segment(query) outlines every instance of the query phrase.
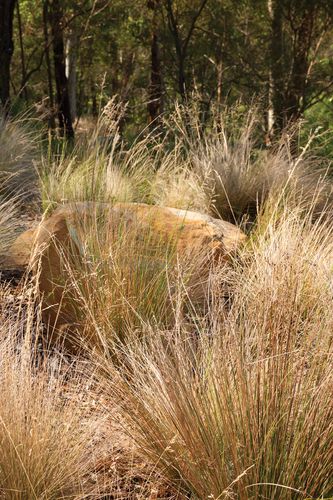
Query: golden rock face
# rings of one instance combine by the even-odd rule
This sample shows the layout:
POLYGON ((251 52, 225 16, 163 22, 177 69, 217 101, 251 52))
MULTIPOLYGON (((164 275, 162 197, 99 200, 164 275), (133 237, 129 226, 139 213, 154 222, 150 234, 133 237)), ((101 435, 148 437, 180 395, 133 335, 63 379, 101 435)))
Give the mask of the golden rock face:
MULTIPOLYGON (((132 244, 124 258, 125 265, 129 265, 130 261, 137 258, 137 252, 143 251, 142 240, 146 240, 149 232, 148 244, 150 247, 157 246, 161 249, 173 246, 177 261, 201 261, 192 269, 191 282, 203 283, 207 281, 211 261, 227 260, 245 239, 245 234, 233 224, 198 213, 189 211, 143 204, 127 203, 119 203, 112 205, 88 202, 61 206, 48 218, 44 219, 36 229, 27 231, 20 235, 14 243, 9 253, 8 262, 12 267, 22 267, 30 263, 33 269, 38 267, 34 262, 39 262, 39 269, 38 278, 40 291, 43 297, 44 320, 48 323, 53 331, 64 329, 64 325, 73 325, 77 323, 77 316, 72 303, 65 298, 64 291, 68 283, 67 257, 77 262, 82 256, 80 247, 86 228, 93 227, 94 235, 103 239, 105 247, 105 237, 110 248, 116 245, 121 233, 133 233, 132 244)), ((196 297, 192 297, 196 303, 203 299, 203 293, 194 285, 192 290, 196 297)), ((156 258, 157 253, 152 252, 152 259, 156 258)), ((126 254, 126 244, 123 250, 126 254)), ((148 251, 146 258, 150 259, 148 251)))

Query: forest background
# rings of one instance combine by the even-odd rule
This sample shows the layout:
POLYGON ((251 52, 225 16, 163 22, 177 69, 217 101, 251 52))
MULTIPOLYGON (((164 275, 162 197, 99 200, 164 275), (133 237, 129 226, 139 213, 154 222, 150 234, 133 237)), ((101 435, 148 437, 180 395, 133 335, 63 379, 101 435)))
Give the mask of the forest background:
MULTIPOLYGON (((333 3, 329 0, 139 0, 129 2, 122 0, 2 0, 0 4, 0 102, 14 114, 32 108, 46 121, 51 129, 57 127, 61 135, 74 136, 78 119, 88 115, 97 116, 99 111, 112 95, 128 106, 122 125, 123 132, 128 139, 152 121, 158 129, 159 116, 171 110, 176 99, 189 104, 194 98, 203 122, 207 120, 213 107, 242 101, 245 107, 259 97, 262 105, 262 140, 268 147, 274 136, 280 133, 284 126, 304 118, 309 127, 331 128, 333 109, 333 3)), ((333 147, 327 143, 325 153, 333 147)))

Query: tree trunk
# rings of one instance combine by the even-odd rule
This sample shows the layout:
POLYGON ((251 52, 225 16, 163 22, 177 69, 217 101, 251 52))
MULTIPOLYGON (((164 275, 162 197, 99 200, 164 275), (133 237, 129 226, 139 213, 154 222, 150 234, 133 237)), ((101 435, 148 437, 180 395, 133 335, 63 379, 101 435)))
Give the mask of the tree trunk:
POLYGON ((50 55, 50 48, 48 28, 48 19, 49 15, 48 8, 48 0, 43 0, 43 28, 44 40, 45 56, 47 72, 48 82, 49 104, 50 112, 48 122, 50 129, 55 129, 54 104, 54 97, 52 77, 52 73, 50 55))
POLYGON ((209 0, 201 0, 201 3, 191 20, 189 28, 186 36, 182 37, 179 27, 175 6, 173 0, 166 0, 166 6, 169 29, 174 38, 175 50, 178 61, 178 90, 181 97, 184 102, 186 101, 187 88, 186 87, 186 73, 185 68, 188 47, 196 26, 196 23, 200 16, 208 1, 209 0))
POLYGON ((20 46, 21 60, 22 80, 20 92, 23 92, 26 103, 28 103, 28 99, 26 71, 25 57, 23 41, 23 35, 21 17, 20 11, 19 0, 17 0, 16 9, 17 7, 17 18, 18 24, 19 40, 20 46))
POLYGON ((74 137, 74 132, 72 124, 68 86, 68 81, 66 75, 65 55, 64 44, 63 21, 63 14, 60 0, 53 0, 50 6, 50 14, 51 28, 53 40, 53 45, 54 67, 56 85, 57 95, 57 108, 60 134, 69 138, 74 137))
POLYGON ((66 76, 68 80, 68 89, 70 106, 70 110, 72 122, 74 122, 77 116, 77 76, 77 59, 78 41, 78 37, 75 31, 72 31, 69 35, 66 41, 66 76))
POLYGON ((313 33, 316 14, 316 9, 314 3, 310 3, 306 5, 301 16, 301 21, 294 33, 294 39, 295 39, 291 74, 290 83, 286 92, 285 115, 287 122, 293 122, 299 119, 305 107, 306 89, 309 64, 309 57, 311 50, 312 37, 313 33))
POLYGON ((268 9, 271 21, 271 33, 270 56, 269 87, 268 134, 271 137, 275 132, 279 133, 283 129, 284 123, 284 86, 283 49, 283 17, 282 8, 279 0, 268 0, 268 9))
POLYGON ((162 112, 162 87, 161 66, 158 33, 157 10, 157 5, 159 0, 148 0, 148 8, 152 10, 152 27, 151 50, 151 68, 150 77, 149 96, 148 109, 150 121, 156 123, 156 121, 162 112))
POLYGON ((8 108, 10 96, 10 68, 11 60, 14 48, 13 39, 13 23, 14 11, 16 0, 1 0, 0 3, 0 77, 0 100, 1 104, 4 108, 8 108))
POLYGON ((186 99, 186 89, 185 66, 186 46, 184 51, 184 45, 181 38, 178 25, 173 8, 173 0, 167 0, 166 6, 167 10, 169 28, 173 36, 174 40, 176 54, 178 62, 178 90, 181 97, 184 102, 186 99))

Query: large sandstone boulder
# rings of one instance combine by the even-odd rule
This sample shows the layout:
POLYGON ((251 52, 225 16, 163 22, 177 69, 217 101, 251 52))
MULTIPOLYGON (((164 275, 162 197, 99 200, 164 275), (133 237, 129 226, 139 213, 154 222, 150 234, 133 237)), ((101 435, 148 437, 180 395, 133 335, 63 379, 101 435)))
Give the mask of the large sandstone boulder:
MULTIPOLYGON (((63 329, 65 325, 74 325, 77 320, 77 316, 73 302, 64 298, 64 289, 69 280, 66 265, 68 255, 75 259, 80 259, 81 252, 76 229, 80 226, 81 230, 96 220, 96 214, 103 217, 102 229, 112 234, 111 243, 119 236, 119 226, 128 230, 135 228, 137 238, 148 229, 151 234, 155 235, 159 245, 173 242, 178 261, 196 261, 193 272, 193 279, 197 282, 203 283, 207 280, 210 262, 228 258, 245 239, 245 234, 235 226, 227 222, 195 212, 171 208, 132 203, 118 203, 114 205, 88 203, 69 204, 58 208, 50 217, 43 220, 37 229, 27 231, 20 236, 12 246, 9 259, 13 267, 21 267, 28 264, 34 256, 40 255, 39 266, 39 288, 43 295, 44 318, 55 331, 63 329)), ((201 300, 202 293, 198 292, 198 287, 192 287, 196 294, 195 301, 201 300)), ((128 255, 128 262, 136 256, 128 255)))

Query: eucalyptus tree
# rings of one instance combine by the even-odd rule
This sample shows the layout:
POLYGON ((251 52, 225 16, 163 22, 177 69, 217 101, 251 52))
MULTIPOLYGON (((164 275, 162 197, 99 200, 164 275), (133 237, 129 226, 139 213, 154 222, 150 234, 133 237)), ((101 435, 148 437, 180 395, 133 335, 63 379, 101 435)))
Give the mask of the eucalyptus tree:
POLYGON ((3 107, 8 107, 10 95, 10 71, 11 61, 14 49, 13 36, 13 24, 14 12, 16 0, 1 0, 0 5, 0 100, 3 107))
POLYGON ((331 1, 321 0, 268 0, 268 8, 271 24, 270 63, 272 119, 275 131, 281 131, 286 125, 299 119, 304 113, 308 109, 325 96, 331 92, 333 84, 333 63, 331 57, 327 58, 332 40, 333 5, 331 1))

